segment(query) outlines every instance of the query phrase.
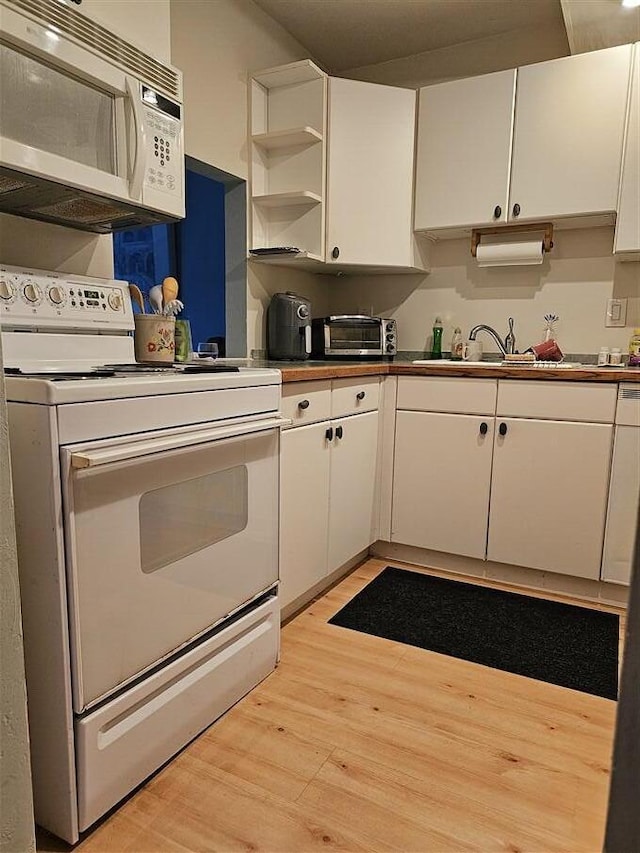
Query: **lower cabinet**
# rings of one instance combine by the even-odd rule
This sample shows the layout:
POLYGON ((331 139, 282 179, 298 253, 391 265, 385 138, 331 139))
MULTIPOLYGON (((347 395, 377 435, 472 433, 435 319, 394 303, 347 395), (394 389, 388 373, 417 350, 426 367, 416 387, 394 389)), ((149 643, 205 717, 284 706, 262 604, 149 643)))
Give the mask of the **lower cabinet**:
POLYGON ((398 386, 392 500, 391 541, 442 552, 593 579, 600 577, 610 471, 616 385, 589 387, 582 383, 500 381, 491 409, 490 385, 466 388, 454 386, 456 380, 400 378, 398 386), (480 411, 486 414, 464 413, 465 408, 480 411), (437 406, 446 411, 426 411, 437 406))
POLYGON ((487 559, 542 570, 594 579, 599 579, 606 511, 613 427, 609 424, 497 418, 491 486, 487 559))
POLYGON ((372 411, 285 430, 281 438, 280 487, 280 605, 284 608, 371 544, 375 538, 375 487, 378 433, 378 411, 372 411))
POLYGON ((494 417, 409 411, 398 411, 396 421, 392 529, 392 541, 481 559, 485 557, 490 487, 494 417))

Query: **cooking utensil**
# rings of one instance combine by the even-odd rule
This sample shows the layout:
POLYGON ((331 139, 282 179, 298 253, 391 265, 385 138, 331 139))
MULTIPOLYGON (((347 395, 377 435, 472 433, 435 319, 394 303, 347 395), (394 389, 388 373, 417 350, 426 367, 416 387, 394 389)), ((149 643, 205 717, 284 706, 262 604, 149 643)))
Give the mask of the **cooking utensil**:
POLYGON ((175 316, 184 309, 184 305, 179 299, 174 299, 164 303, 164 314, 167 316, 175 316))
POLYGON ((163 314, 163 291, 161 285, 157 285, 150 288, 148 295, 149 302, 154 314, 163 314))
POLYGON ((177 280, 172 277, 166 277, 162 283, 162 293, 164 304, 166 305, 173 300, 177 299, 179 289, 177 280))
POLYGON ((145 309, 144 298, 140 289, 136 284, 130 283, 129 286, 129 290, 132 301, 139 307, 141 313, 145 314, 145 309))

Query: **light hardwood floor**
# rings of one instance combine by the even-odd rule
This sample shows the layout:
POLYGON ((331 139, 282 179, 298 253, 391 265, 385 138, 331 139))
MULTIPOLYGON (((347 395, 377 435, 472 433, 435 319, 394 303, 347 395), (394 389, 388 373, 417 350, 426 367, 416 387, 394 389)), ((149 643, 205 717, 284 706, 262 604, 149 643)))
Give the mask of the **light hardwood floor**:
MULTIPOLYGON (((602 849, 615 713, 614 702, 326 624, 328 619, 386 566, 400 563, 370 559, 284 626, 280 667, 112 814, 75 849, 87 853, 159 853, 165 851, 253 851, 306 853, 314 850, 414 852, 482 851, 595 853, 602 849)), ((37 848, 42 851, 69 849, 42 835, 37 848)))

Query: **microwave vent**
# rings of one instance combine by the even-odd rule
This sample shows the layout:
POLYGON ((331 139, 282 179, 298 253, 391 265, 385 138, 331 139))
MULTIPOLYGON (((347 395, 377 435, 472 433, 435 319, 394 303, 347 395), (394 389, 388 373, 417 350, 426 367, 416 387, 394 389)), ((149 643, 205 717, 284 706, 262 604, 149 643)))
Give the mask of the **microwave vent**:
POLYGON ((131 218, 131 211, 97 200, 79 197, 65 200, 49 205, 34 209, 33 213, 38 213, 49 218, 54 218, 59 221, 66 221, 77 224, 93 225, 105 222, 114 222, 114 220, 131 218))
POLYGON ((61 0, 5 0, 6 5, 22 10, 42 24, 55 27, 59 32, 67 35, 111 63, 115 64, 171 97, 182 101, 181 75, 177 70, 160 62, 75 9, 68 6, 61 0))

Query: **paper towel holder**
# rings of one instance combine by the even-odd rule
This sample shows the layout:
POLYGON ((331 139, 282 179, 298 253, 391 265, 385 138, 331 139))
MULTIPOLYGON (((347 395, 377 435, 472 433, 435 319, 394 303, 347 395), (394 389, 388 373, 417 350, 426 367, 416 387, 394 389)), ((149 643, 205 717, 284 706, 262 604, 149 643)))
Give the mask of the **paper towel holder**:
POLYGON ((509 226, 490 227, 477 229, 472 229, 471 246, 471 253, 474 258, 477 257, 477 250, 483 236, 509 234, 518 233, 543 232, 543 241, 542 239, 543 252, 548 253, 553 247, 553 223, 532 223, 509 226))

